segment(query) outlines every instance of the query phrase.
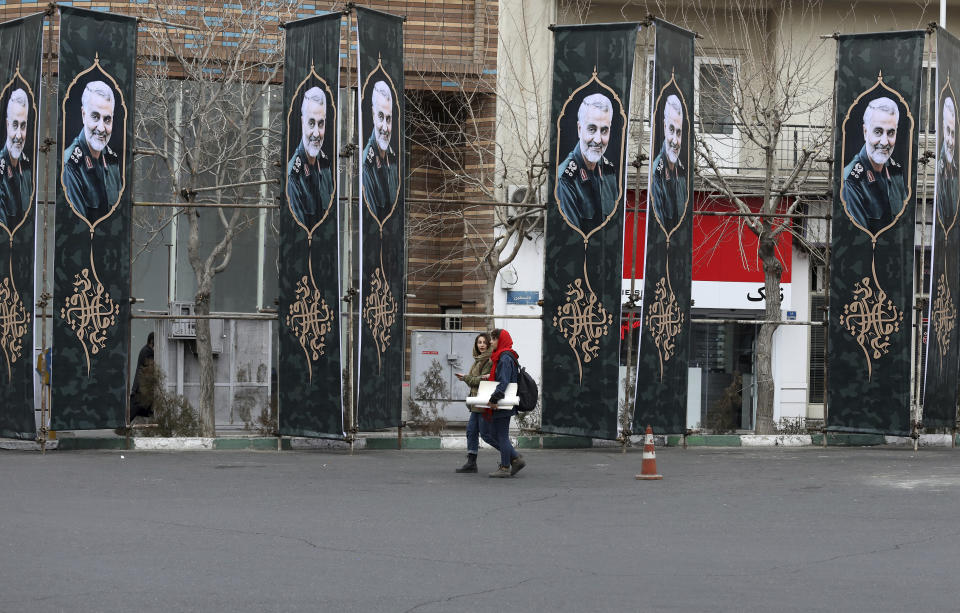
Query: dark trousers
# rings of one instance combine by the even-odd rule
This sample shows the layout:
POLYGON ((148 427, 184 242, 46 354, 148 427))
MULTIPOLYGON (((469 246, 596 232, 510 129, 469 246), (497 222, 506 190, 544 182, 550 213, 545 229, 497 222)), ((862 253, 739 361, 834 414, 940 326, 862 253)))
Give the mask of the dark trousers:
POLYGON ((519 455, 513 447, 509 437, 509 430, 510 420, 515 411, 507 410, 494 410, 491 423, 484 420, 481 421, 481 429, 480 434, 484 441, 491 446, 499 450, 501 455, 500 466, 509 467, 512 460, 519 455))

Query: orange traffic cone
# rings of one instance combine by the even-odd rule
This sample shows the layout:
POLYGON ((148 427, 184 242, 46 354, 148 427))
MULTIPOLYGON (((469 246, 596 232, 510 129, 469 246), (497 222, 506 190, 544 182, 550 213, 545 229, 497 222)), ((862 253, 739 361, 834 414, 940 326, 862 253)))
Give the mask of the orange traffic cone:
POLYGON ((643 450, 641 474, 634 476, 638 480, 659 480, 664 477, 657 472, 655 452, 652 428, 648 425, 646 429, 644 446, 643 450))

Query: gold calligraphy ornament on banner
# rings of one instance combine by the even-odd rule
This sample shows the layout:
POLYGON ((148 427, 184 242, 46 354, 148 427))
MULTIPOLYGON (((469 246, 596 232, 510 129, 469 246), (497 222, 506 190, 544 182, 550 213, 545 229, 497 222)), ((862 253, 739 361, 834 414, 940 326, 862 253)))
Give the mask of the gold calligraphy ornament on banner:
POLYGON ((646 319, 646 326, 652 337, 657 348, 659 356, 660 379, 662 383, 664 374, 664 364, 672 358, 676 350, 676 337, 682 332, 685 315, 681 309, 667 277, 663 277, 656 283, 654 299, 649 308, 646 319))
POLYGON ((943 359, 948 351, 950 336, 956 326, 957 312, 945 273, 941 273, 937 281, 937 293, 931 311, 932 326, 937 337, 940 366, 941 372, 943 367, 943 359))
POLYGON ((27 333, 28 325, 31 320, 31 314, 26 311, 12 279, 12 270, 11 277, 5 277, 0 285, 0 346, 2 350, 7 368, 8 382, 12 380, 12 365, 22 356, 23 338, 27 333))
POLYGON ((307 360, 309 373, 309 380, 312 381, 312 364, 325 354, 326 340, 326 335, 331 331, 334 315, 310 277, 303 276, 296 286, 296 299, 290 306, 289 312, 286 316, 285 322, 299 342, 307 360))
POLYGON ((370 283, 363 307, 363 319, 368 327, 377 349, 378 365, 378 373, 382 368, 381 357, 391 342, 391 329, 396 320, 397 312, 397 303, 390 289, 388 281, 384 275, 381 260, 381 266, 376 268, 370 279, 370 283))
POLYGON ((76 276, 73 284, 74 292, 65 299, 65 303, 60 312, 61 317, 75 333, 84 350, 88 377, 91 370, 91 356, 96 354, 105 347, 108 337, 107 332, 109 328, 116 324, 120 306, 114 302, 97 276, 94 268, 91 280, 91 269, 84 268, 76 276))
POLYGON ((879 359, 889 353, 891 343, 890 336, 899 331, 903 318, 903 312, 888 297, 877 281, 874 265, 873 278, 865 277, 855 285, 852 300, 843 306, 840 323, 854 338, 866 356, 868 369, 868 381, 872 379, 872 360, 879 359))
POLYGON ((576 279, 567 286, 565 303, 557 307, 556 313, 553 318, 553 326, 558 329, 577 358, 579 380, 582 384, 583 374, 583 365, 590 362, 598 356, 601 338, 607 335, 612 324, 613 315, 609 313, 590 286, 585 260, 584 265, 584 277, 576 279))

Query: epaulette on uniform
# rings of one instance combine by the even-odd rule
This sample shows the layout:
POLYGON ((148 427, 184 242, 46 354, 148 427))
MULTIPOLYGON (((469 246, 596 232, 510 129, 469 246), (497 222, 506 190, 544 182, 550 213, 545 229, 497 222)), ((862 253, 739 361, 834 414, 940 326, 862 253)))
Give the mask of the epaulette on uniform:
POLYGON ((371 164, 374 160, 375 154, 373 147, 369 147, 368 150, 366 158, 366 162, 371 164))
POLYGON ((578 167, 575 160, 571 159, 567 164, 564 169, 562 174, 570 178, 573 178, 578 167))
POLYGON ((664 164, 663 160, 661 157, 658 161, 657 166, 655 170, 656 173, 659 174, 663 172, 664 164))
POLYGON ((105 145, 104 151, 108 157, 114 158, 115 159, 119 159, 119 155, 115 152, 107 145, 106 147, 105 145))
POLYGON ((850 172, 850 176, 857 179, 860 179, 863 172, 864 168, 860 162, 856 162, 850 172))
POLYGON ((899 168, 902 166, 898 163, 891 157, 888 161, 891 166, 894 167, 899 168))
POLYGON ((602 164, 606 166, 613 167, 613 163, 608 160, 604 155, 602 158, 602 164))
POLYGON ((73 150, 70 155, 68 161, 74 164, 79 165, 83 158, 83 152, 79 146, 74 146, 73 150))
POLYGON ((2 175, 5 171, 6 173, 6 165, 7 163, 5 158, 4 157, 0 157, 0 175, 2 175))
POLYGON ((296 155, 293 160, 292 169, 293 174, 299 174, 302 168, 303 164, 300 155, 296 155))

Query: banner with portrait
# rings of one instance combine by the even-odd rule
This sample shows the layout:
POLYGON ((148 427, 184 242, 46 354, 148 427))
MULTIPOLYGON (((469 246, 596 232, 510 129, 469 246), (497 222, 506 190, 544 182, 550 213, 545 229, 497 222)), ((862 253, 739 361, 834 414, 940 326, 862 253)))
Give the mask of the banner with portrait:
POLYGON ((543 313, 543 355, 551 358, 543 370, 541 429, 545 432, 613 439, 617 436, 622 251, 629 106, 637 30, 637 23, 554 26, 554 68, 551 111, 551 165, 555 172, 549 173, 546 225, 543 313))
POLYGON ((834 156, 829 335, 830 356, 826 427, 832 431, 904 435, 910 433, 911 320, 918 127, 916 120, 919 110, 923 31, 845 35, 838 38, 834 156))
POLYGON ((960 91, 960 41, 942 28, 937 28, 937 40, 936 145, 935 213, 933 217, 933 245, 931 255, 932 264, 929 292, 925 388, 923 399, 922 422, 926 428, 954 428, 957 411, 958 368, 960 361, 957 321, 960 290, 960 243, 957 219, 960 200, 960 187, 958 183, 958 156, 957 139, 958 119, 956 94, 960 91))
POLYGON ((134 102, 137 30, 136 18, 61 5, 58 89, 58 142, 57 147, 53 319, 53 357, 51 428, 57 430, 115 428, 125 425, 128 396, 128 360, 130 337, 130 286, 131 206, 133 191, 134 102))
POLYGON ((4 143, 0 155, 0 355, 0 437, 30 439, 36 435, 33 380, 34 318, 34 287, 38 122, 40 98, 43 13, 0 23, 0 109, 3 113, 4 143))
POLYGON ((338 106, 341 14, 335 13, 285 24, 286 48, 284 71, 284 123, 285 203, 279 218, 279 304, 281 328, 278 357, 279 432, 284 435, 343 438, 342 368, 340 344, 340 289, 338 179, 338 106))
POLYGON ((686 419, 692 261, 694 131, 692 127, 695 34, 655 18, 655 43, 653 72, 649 179, 647 202, 642 324, 637 362, 633 431, 642 432, 649 424, 657 434, 684 432, 686 419))
POLYGON ((360 260, 359 324, 357 418, 359 430, 372 430, 397 426, 401 418, 401 397, 404 374, 405 221, 404 184, 404 90, 402 17, 356 6, 358 37, 359 92, 358 129, 360 140, 359 178, 360 260))

